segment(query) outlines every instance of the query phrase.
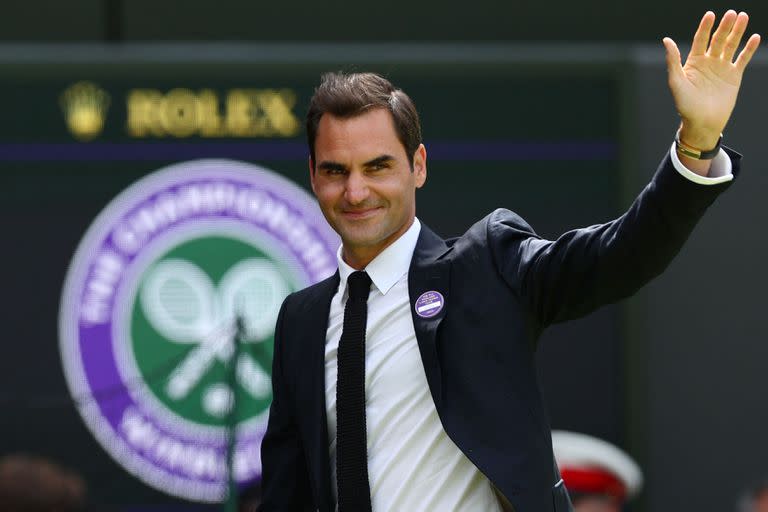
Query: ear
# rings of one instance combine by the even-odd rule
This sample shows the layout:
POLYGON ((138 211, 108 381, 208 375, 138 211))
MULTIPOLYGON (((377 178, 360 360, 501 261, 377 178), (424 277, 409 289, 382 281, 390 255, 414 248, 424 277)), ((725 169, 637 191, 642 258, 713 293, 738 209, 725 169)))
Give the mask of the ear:
POLYGON ((416 188, 421 188, 425 183, 427 175, 427 155, 425 146, 421 143, 414 154, 413 163, 413 169, 416 188))
POLYGON ((316 194, 315 185, 315 166, 311 154, 308 158, 308 163, 311 187, 314 193, 316 194))

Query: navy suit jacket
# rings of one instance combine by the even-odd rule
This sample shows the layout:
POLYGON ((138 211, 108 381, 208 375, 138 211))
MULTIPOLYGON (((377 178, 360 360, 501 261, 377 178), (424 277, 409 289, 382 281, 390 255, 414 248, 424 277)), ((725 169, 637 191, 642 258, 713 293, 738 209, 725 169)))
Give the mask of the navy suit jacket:
MULTIPOLYGON (((572 509, 553 460, 550 429, 537 382, 534 357, 537 340, 547 325, 583 316, 602 305, 629 296, 668 266, 710 203, 731 184, 699 186, 677 173, 667 155, 651 181, 624 215, 614 221, 568 232, 555 241, 541 240, 520 216, 499 208, 472 226, 463 236, 447 242, 422 225, 408 275, 411 306, 426 291, 440 291, 446 304, 432 319, 419 317, 412 306, 413 322, 426 377, 441 423, 450 438, 519 512, 564 512, 572 509)), ((267 433, 262 445, 263 481, 263 511, 334 510, 330 475, 324 377, 324 351, 330 303, 339 283, 338 274, 286 298, 276 325, 273 371, 273 397, 267 433)), ((740 155, 727 150, 733 164, 733 174, 738 175, 740 155)))

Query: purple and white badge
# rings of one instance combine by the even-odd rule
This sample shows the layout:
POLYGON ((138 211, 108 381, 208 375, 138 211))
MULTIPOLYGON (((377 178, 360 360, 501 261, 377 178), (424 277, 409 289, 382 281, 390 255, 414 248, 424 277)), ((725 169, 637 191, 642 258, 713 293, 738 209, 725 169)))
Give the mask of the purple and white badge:
POLYGON ((415 310, 418 315, 423 318, 431 318, 438 314, 444 308, 444 297, 439 291, 427 291, 419 297, 415 304, 415 310))

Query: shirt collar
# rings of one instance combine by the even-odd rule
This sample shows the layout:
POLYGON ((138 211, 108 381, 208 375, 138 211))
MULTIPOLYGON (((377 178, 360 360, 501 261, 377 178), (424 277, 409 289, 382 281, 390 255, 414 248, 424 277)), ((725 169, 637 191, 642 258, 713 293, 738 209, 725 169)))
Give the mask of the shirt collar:
MULTIPOLYGON (((414 221, 407 231, 379 254, 363 269, 367 272, 373 283, 382 295, 386 294, 402 276, 408 272, 413 253, 420 233, 421 226, 418 219, 414 217, 414 221)), ((343 295, 346 291, 347 278, 355 270, 342 259, 342 245, 337 249, 337 256, 340 279, 340 289, 343 295)))

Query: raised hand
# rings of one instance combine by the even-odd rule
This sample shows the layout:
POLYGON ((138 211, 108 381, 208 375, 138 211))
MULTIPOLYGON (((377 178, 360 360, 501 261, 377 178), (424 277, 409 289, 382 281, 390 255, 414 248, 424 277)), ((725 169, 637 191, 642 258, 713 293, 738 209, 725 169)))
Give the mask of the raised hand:
POLYGON ((668 37, 663 40, 666 51, 669 84, 677 110, 682 119, 681 140, 690 146, 704 150, 714 147, 727 123, 734 107, 745 68, 759 46, 760 38, 758 34, 752 34, 734 62, 734 57, 747 27, 749 15, 729 10, 724 14, 718 27, 709 38, 716 18, 714 13, 708 12, 704 15, 694 36, 691 50, 683 66, 680 52, 674 41, 668 37))

